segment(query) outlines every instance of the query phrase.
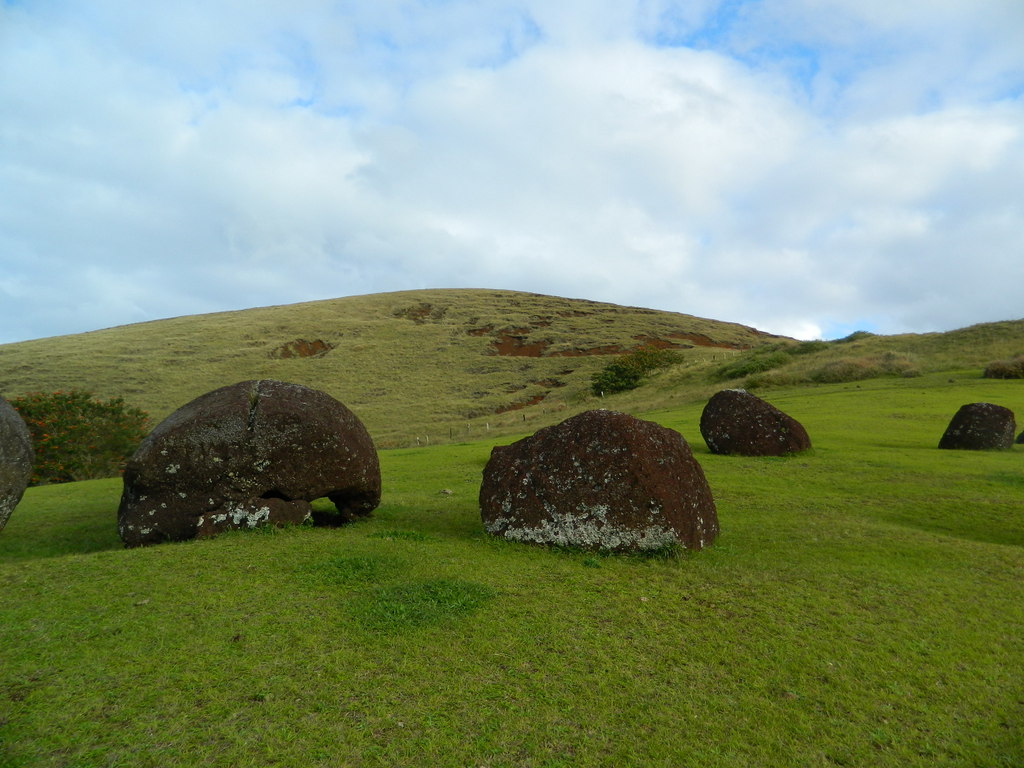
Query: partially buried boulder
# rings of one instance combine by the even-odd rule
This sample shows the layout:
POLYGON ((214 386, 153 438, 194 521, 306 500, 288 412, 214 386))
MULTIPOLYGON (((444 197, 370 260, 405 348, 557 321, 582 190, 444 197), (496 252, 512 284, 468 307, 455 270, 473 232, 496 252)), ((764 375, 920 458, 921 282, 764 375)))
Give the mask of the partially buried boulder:
POLYGON ((1013 412, 1009 408, 989 403, 981 402, 963 405, 952 418, 938 445, 939 449, 994 450, 1012 449, 1016 425, 1013 412))
POLYGON ((583 413, 508 446, 494 448, 484 471, 479 500, 484 527, 488 533, 516 541, 614 551, 654 550, 677 544, 697 550, 713 542, 719 529, 715 505, 706 478, 682 436, 671 429, 621 413, 597 410, 583 413))
POLYGON ((706 404, 700 420, 700 431, 710 451, 716 454, 733 454, 747 456, 781 456, 808 450, 812 445, 805 429, 799 422, 760 398, 742 389, 731 389, 718 392, 706 404))
POLYGON ((126 466, 118 520, 120 536, 128 547, 209 536, 228 529, 303 522, 312 515, 315 522, 341 523, 369 514, 380 503, 381 481, 378 459, 372 440, 362 423, 348 408, 322 391, 272 380, 245 381, 207 393, 174 412, 145 438, 126 466), (311 500, 328 497, 338 510, 336 516, 311 513, 311 500))
POLYGON ((21 499, 31 478, 34 456, 30 432, 20 414, 4 399, 0 397, 0 531, 4 528, 11 514, 21 499))

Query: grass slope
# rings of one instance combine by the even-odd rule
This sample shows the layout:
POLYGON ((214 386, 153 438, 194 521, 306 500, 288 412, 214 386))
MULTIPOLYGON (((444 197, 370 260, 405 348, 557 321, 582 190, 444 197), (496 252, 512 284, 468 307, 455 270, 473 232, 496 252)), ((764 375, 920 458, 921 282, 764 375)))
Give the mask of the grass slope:
POLYGON ((723 533, 712 548, 670 560, 543 550, 491 540, 482 533, 475 500, 490 441, 383 451, 384 502, 372 519, 338 530, 299 528, 133 550, 120 549, 113 521, 120 487, 115 479, 30 489, 0 537, 0 767, 71 766, 705 766, 777 768, 796 766, 1024 766, 1024 538, 1022 448, 988 454, 935 449, 951 414, 963 403, 987 399, 1024 413, 1024 383, 978 379, 933 375, 770 391, 770 400, 804 423, 816 445, 812 453, 785 459, 710 456, 698 437, 699 403, 675 406, 648 415, 688 436, 716 496, 723 533))
POLYGON ((744 326, 673 313, 508 291, 462 290, 429 290, 382 294, 156 321, 87 333, 0 346, 0 394, 9 397, 28 392, 76 388, 89 390, 103 398, 119 396, 159 420, 191 399, 215 388, 250 378, 274 378, 312 386, 338 398, 357 413, 382 447, 460 439, 491 429, 522 429, 523 421, 551 422, 589 397, 590 376, 616 354, 654 340, 679 346, 687 362, 720 359, 734 350, 777 339, 744 326), (310 357, 285 356, 303 351, 324 354, 310 357))

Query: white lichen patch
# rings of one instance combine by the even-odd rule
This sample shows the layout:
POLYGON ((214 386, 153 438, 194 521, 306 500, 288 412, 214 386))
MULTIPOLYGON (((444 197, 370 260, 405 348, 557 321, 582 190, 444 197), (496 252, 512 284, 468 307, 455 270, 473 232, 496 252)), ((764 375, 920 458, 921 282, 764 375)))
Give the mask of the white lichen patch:
POLYGON ((493 535, 500 535, 509 540, 530 543, 580 547, 588 549, 629 550, 654 550, 678 543, 680 539, 672 529, 655 523, 641 528, 630 528, 607 522, 607 517, 610 510, 606 505, 598 505, 580 513, 557 513, 533 527, 520 525, 513 517, 498 517, 486 525, 487 532, 493 535))
POLYGON ((180 468, 180 464, 171 464, 166 467, 166 473, 171 474, 176 474, 180 468))
POLYGON ((260 507, 253 509, 239 505, 237 506, 227 506, 225 512, 212 515, 211 519, 215 525, 223 525, 229 521, 233 526, 253 528, 269 520, 271 509, 267 506, 260 507))

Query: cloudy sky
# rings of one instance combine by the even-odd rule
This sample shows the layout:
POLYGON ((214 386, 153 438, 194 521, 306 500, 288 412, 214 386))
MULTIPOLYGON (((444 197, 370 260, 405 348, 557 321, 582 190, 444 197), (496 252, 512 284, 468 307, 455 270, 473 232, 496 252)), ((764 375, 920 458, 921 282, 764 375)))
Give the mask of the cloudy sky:
POLYGON ((834 338, 860 328, 885 333, 940 330, 1024 316, 1024 2, 1018 0, 266 0, 0 0, 0 343, 70 333, 157 318, 404 289, 460 287, 505 288, 685 312, 806 338, 834 338))

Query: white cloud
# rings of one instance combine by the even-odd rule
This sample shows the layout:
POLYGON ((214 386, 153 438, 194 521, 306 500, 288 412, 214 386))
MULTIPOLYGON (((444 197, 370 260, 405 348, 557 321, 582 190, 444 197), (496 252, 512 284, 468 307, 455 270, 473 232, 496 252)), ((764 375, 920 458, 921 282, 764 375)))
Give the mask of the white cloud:
POLYGON ((679 310, 804 336, 855 323, 887 332, 935 329, 1017 315, 1024 226, 1024 50, 1024 7, 1014 0, 881 3, 847 0, 732 3, 655 0, 548 3, 535 0, 426 4, 404 0, 341 6, 320 2, 151 5, 104 0, 85 13, 57 5, 0 5, 0 70, 0 128, 0 341, 79 330, 154 317, 415 287, 482 286, 514 288, 679 310), (57 311, 40 297, 58 290, 67 299, 57 311))

